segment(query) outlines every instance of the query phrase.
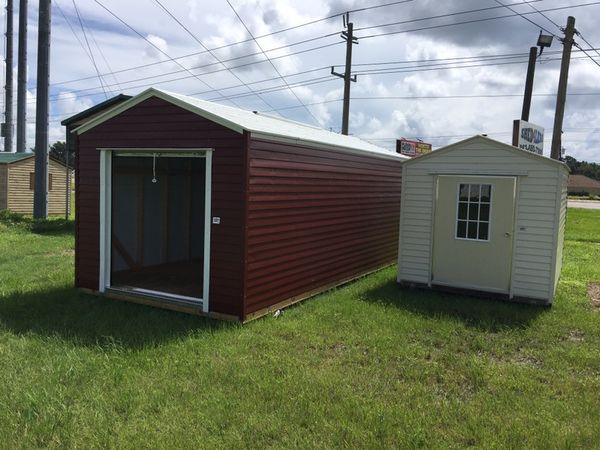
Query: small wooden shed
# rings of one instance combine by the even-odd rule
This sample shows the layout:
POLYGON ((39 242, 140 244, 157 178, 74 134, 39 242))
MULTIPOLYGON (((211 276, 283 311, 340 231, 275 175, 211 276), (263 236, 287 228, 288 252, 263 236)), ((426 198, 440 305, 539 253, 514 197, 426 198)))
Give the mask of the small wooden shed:
POLYGON ((273 116, 246 111, 156 89, 150 89, 103 112, 75 129, 76 165, 76 286, 115 297, 162 307, 244 321, 308 297, 394 262, 397 254, 402 162, 406 158, 361 140, 273 116))
POLYGON ((568 167, 564 163, 501 143, 483 136, 476 136, 405 162, 403 170, 403 184, 398 265, 398 282, 407 285, 490 294, 498 297, 533 303, 550 304, 553 300, 561 269, 567 198, 568 167))
MULTIPOLYGON (((35 159, 33 153, 0 153, 0 210, 7 209, 17 213, 28 214, 33 214, 33 200, 35 181, 35 159)), ((66 184, 68 171, 65 164, 53 158, 48 159, 48 215, 64 215, 67 207, 67 199, 66 184)))

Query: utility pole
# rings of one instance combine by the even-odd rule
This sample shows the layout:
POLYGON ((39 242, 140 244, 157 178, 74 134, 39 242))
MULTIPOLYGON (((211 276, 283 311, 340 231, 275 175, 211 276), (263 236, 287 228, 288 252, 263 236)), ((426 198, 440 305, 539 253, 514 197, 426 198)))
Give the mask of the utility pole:
POLYGON ((51 22, 51 0, 39 0, 38 34, 37 82, 36 105, 35 159, 35 176, 33 217, 37 219, 47 219, 48 211, 47 197, 48 193, 48 117, 49 99, 48 95, 49 79, 50 40, 51 22))
POLYGON ((563 44, 563 50, 560 73, 555 114, 551 151, 551 158, 559 160, 561 156, 561 151, 562 145, 561 138, 567 90, 568 75, 570 60, 572 46, 574 42, 575 26, 575 17, 569 16, 567 21, 567 25, 564 30, 565 36, 562 40, 563 44))
POLYGON ((349 15, 347 12, 344 18, 344 26, 347 26, 347 31, 342 32, 341 37, 346 40, 346 52, 345 71, 343 75, 334 71, 334 66, 331 67, 331 74, 332 74, 344 79, 344 92, 343 107, 342 130, 342 135, 348 135, 349 112, 350 102, 350 82, 356 82, 357 78, 356 75, 352 76, 351 74, 352 62, 352 44, 358 44, 358 39, 353 34, 353 23, 349 22, 349 15))
POLYGON ((535 69, 535 65, 537 57, 537 47, 530 47, 528 67, 527 71, 525 88, 521 120, 525 121, 529 121, 530 108, 531 104, 533 85, 535 69))
POLYGON ((27 55, 27 50, 28 0, 20 0, 19 7, 18 54, 17 103, 16 152, 26 152, 26 113, 27 55))
POLYGON ((2 136, 4 137, 4 151, 8 152, 12 152, 13 132, 13 0, 7 0, 6 13, 6 44, 5 67, 5 122, 2 136))

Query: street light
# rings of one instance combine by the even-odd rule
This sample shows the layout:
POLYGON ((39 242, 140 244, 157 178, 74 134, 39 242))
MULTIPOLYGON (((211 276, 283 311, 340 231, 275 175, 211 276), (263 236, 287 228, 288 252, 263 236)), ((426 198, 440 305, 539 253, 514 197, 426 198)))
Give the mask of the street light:
POLYGON ((537 43, 537 46, 540 47, 540 51, 538 57, 541 56, 542 53, 545 47, 550 47, 552 43, 553 39, 553 35, 543 35, 541 29, 540 32, 537 43))
POLYGON ((541 30, 538 38, 537 45, 540 48, 539 55, 536 56, 537 52, 537 47, 531 47, 530 50, 528 65, 522 111, 521 120, 528 121, 530 109, 532 93, 535 68, 535 62, 541 55, 545 47, 550 47, 553 39, 553 35, 543 35, 541 30))

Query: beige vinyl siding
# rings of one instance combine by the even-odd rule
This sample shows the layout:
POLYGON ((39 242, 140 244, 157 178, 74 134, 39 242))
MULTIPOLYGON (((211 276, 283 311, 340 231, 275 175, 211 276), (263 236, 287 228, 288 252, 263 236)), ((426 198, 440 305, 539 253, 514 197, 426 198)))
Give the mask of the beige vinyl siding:
POLYGON ((66 206, 66 191, 67 171, 65 166, 50 158, 49 163, 49 174, 52 174, 53 182, 52 190, 48 194, 48 211, 49 215, 64 215, 66 206))
MULTIPOLYGON (((30 182, 31 173, 35 173, 35 159, 34 157, 15 162, 8 166, 8 209, 15 212, 25 214, 33 214, 33 199, 34 191, 31 189, 30 182)), ((51 159, 49 159, 48 171, 52 176, 52 188, 48 193, 48 214, 51 215, 65 214, 65 194, 66 168, 61 164, 51 159)))
POLYGON ((8 207, 11 211, 24 214, 32 214, 33 208, 33 190, 30 189, 30 173, 34 172, 35 162, 35 158, 33 157, 9 164, 9 184, 8 207))
POLYGON ((565 169, 559 169, 559 179, 560 181, 557 202, 559 206, 558 227, 558 231, 556 251, 556 258, 554 278, 554 282, 552 288, 552 296, 554 296, 559 280, 562 267, 564 237, 566 222, 567 204, 568 182, 569 172, 565 169))
POLYGON ((449 150, 405 164, 403 183, 403 200, 401 214, 401 225, 398 281, 426 283, 430 281, 431 254, 433 219, 435 174, 486 175, 516 175, 518 179, 517 206, 514 231, 515 247, 512 272, 512 295, 547 300, 556 275, 553 271, 553 255, 555 240, 556 201, 561 181, 557 180, 557 169, 556 164, 525 153, 520 154, 510 150, 503 144, 496 145, 482 138, 472 140, 449 150))
POLYGON ((404 165, 403 175, 400 230, 400 248, 398 258, 399 274, 398 281, 405 281, 421 283, 428 283, 430 275, 430 249, 432 237, 432 213, 434 204, 433 185, 433 176, 428 175, 428 170, 417 165, 409 166, 404 165))

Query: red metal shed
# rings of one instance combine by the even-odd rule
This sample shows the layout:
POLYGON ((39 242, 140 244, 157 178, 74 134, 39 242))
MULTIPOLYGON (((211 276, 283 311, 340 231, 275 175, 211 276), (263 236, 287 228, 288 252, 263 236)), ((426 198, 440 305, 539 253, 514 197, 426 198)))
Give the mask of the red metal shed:
POLYGON ((403 157, 351 136, 344 136, 303 124, 154 89, 150 89, 90 119, 76 130, 76 286, 111 296, 178 310, 246 321, 393 263, 397 256, 402 164, 403 157))

